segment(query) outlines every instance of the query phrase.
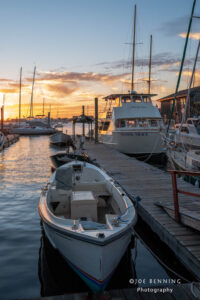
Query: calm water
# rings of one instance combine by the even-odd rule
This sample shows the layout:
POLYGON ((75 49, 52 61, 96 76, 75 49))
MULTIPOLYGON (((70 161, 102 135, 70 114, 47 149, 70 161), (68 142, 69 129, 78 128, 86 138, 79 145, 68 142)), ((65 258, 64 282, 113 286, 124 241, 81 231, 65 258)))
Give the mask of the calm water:
MULTIPOLYGON (((0 178, 1 182, 0 189, 0 290, 0 299, 8 299, 25 298, 59 294, 70 292, 83 291, 89 290, 82 282, 71 270, 62 259, 58 253, 53 249, 44 236, 38 213, 38 203, 42 186, 47 182, 51 174, 50 160, 49 156, 57 151, 49 147, 49 137, 21 137, 19 141, 0 154, 0 178)), ((166 272, 143 245, 138 240, 137 247, 137 256, 134 264, 133 259, 136 250, 131 249, 127 252, 119 268, 109 286, 109 288, 113 288, 126 287, 130 286, 128 282, 132 276, 137 276, 137 278, 169 278, 166 272)))

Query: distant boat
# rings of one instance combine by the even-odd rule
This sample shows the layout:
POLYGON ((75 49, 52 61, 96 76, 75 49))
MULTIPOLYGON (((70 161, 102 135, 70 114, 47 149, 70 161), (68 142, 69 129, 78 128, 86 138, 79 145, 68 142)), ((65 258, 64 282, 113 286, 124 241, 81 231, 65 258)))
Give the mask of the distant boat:
POLYGON ((49 127, 32 126, 27 126, 23 127, 13 128, 10 130, 10 133, 14 134, 27 135, 50 135, 54 133, 55 133, 55 129, 50 127, 48 128, 49 127))
POLYGON ((200 116, 198 117, 188 118, 186 122, 182 124, 175 124, 175 129, 176 131, 173 137, 172 137, 176 144, 184 145, 185 147, 190 148, 195 148, 200 149, 200 116))
MULTIPOLYGON (((186 119, 188 111, 191 111, 190 94, 192 84, 193 84, 196 67, 196 64, 198 60, 199 51, 200 47, 200 39, 198 44, 192 72, 190 79, 188 91, 181 123, 175 125, 175 132, 171 134, 167 134, 165 138, 167 150, 167 154, 170 161, 175 169, 191 172, 200 172, 200 116, 191 117, 186 119)), ((193 17, 194 10, 196 2, 194 0, 193 5, 192 12, 187 33, 183 55, 177 83, 176 90, 171 112, 171 115, 168 126, 169 129, 170 122, 173 115, 173 111, 175 106, 176 96, 181 77, 182 69, 184 63, 188 40, 193 17)), ((196 185, 200 185, 200 178, 191 176, 184 175, 184 179, 196 185)))
POLYGON ((50 141, 51 144, 57 146, 72 146, 73 144, 73 142, 70 136, 60 131, 58 131, 58 132, 51 136, 50 141))
POLYGON ((66 151, 62 151, 50 156, 52 168, 55 169, 63 165, 64 164, 68 163, 74 160, 83 161, 90 163, 92 163, 92 162, 87 154, 83 153, 78 154, 74 153, 67 153, 66 151))
POLYGON ((55 127, 53 128, 63 128, 63 124, 60 122, 59 122, 53 126, 55 127))
POLYGON ((127 93, 112 94, 104 98, 106 102, 106 108, 104 113, 99 117, 100 121, 99 127, 100 139, 101 142, 125 154, 142 155, 151 155, 163 153, 165 150, 163 146, 162 138, 160 133, 164 126, 158 107, 153 105, 152 102, 151 97, 156 95, 150 93, 151 73, 152 40, 152 36, 151 35, 150 42, 149 77, 148 84, 149 82, 148 93, 137 93, 134 89, 134 73, 135 51, 136 13, 136 6, 135 4, 134 17, 134 29, 133 42, 132 69, 131 90, 127 93))
POLYGON ((105 97, 106 102, 110 102, 115 101, 116 105, 113 106, 112 111, 106 112, 100 116, 99 133, 100 131, 100 141, 105 144, 114 148, 117 150, 126 154, 160 154, 164 152, 161 134, 160 133, 164 127, 161 115, 157 107, 152 105, 151 96, 153 95, 147 94, 138 94, 135 92, 127 94, 116 94, 105 97))
POLYGON ((59 167, 53 174, 48 185, 43 189, 39 203, 39 213, 42 220, 45 233, 51 243, 62 255, 66 261, 72 268, 85 282, 93 291, 97 292, 103 290, 107 285, 125 252, 131 240, 131 237, 137 218, 135 209, 130 199, 114 181, 114 180, 103 171, 95 166, 84 162, 72 162, 59 167))
MULTIPOLYGON (((175 168, 179 170, 191 172, 200 172, 200 148, 199 150, 195 149, 186 150, 182 147, 173 147, 171 150, 168 145, 167 154, 168 156, 170 161, 174 164, 175 168)), ((189 182, 196 185, 200 186, 200 177, 196 177, 192 176, 184 175, 184 178, 189 182)))

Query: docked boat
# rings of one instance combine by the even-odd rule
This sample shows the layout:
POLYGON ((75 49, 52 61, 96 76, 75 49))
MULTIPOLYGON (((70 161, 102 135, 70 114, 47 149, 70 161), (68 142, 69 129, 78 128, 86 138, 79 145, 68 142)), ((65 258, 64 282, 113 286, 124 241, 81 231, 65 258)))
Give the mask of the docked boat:
POLYGON ((12 128, 11 128, 10 132, 11 134, 28 135, 50 135, 54 133, 55 133, 55 129, 51 127, 34 126, 28 125, 27 126, 12 128))
MULTIPOLYGON (((174 166, 174 168, 179 170, 191 172, 200 172, 200 150, 194 149, 187 150, 181 147, 176 146, 169 148, 168 146, 167 153, 170 161, 174 166)), ((198 186, 200 186, 200 177, 199 177, 184 175, 184 179, 189 182, 198 186)))
POLYGON ((131 237, 137 218, 135 209, 130 199, 114 181, 114 180, 99 168, 89 163, 73 161, 58 168, 53 174, 48 185, 43 189, 39 203, 39 213, 43 223, 45 233, 52 245, 59 251, 66 261, 72 268, 85 282, 93 291, 97 292, 103 290, 106 286, 124 254, 131 240, 131 237))
POLYGON ((51 136, 50 141, 51 144, 57 146, 72 146, 73 144, 73 142, 70 136, 60 131, 58 131, 58 132, 51 136))
POLYGON ((4 132, 0 132, 0 151, 3 150, 4 147, 5 137, 3 133, 4 132))
POLYGON ((138 94, 135 92, 128 94, 117 94, 106 96, 104 100, 112 102, 115 101, 115 103, 111 110, 105 112, 100 118, 100 123, 99 127, 100 135, 100 140, 104 143, 116 149, 117 150, 126 154, 159 154, 164 152, 161 135, 160 132, 164 127, 161 115, 157 107, 152 104, 151 98, 152 94, 138 94))
POLYGON ((186 122, 187 123, 179 124, 175 124, 175 129, 176 131, 173 137, 174 140, 177 145, 180 144, 180 145, 184 144, 185 147, 190 148, 195 148, 200 149, 200 115, 198 118, 192 117, 194 118, 188 118, 186 122))
POLYGON ((62 151, 50 156, 51 161, 51 165, 53 169, 55 169, 63 165, 64 164, 68 163, 74 160, 83 161, 90 163, 92 163, 92 162, 87 154, 85 153, 75 154, 77 153, 67 153, 66 151, 62 151))

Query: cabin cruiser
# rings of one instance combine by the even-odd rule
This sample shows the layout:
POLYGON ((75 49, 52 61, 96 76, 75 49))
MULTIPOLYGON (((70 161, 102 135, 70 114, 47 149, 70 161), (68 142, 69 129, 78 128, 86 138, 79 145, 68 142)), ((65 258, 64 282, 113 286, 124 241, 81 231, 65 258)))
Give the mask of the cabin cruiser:
POLYGON ((188 148, 196 148, 200 149, 200 117, 196 118, 188 118, 186 122, 187 123, 179 124, 175 124, 175 129, 176 131, 174 136, 172 136, 176 144, 183 144, 188 148))
POLYGON ((77 161, 73 161, 58 168, 53 174, 47 186, 43 189, 39 203, 39 213, 43 223, 45 233, 53 247, 57 249, 66 261, 72 268, 85 282, 93 291, 98 292, 105 288, 113 274, 125 252, 131 240, 133 229, 137 219, 136 212, 132 202, 125 193, 112 178, 99 168, 89 163, 77 161))
POLYGON ((157 107, 152 104, 151 97, 156 95, 146 94, 139 94, 135 92, 128 94, 113 94, 104 98, 108 102, 115 102, 113 106, 109 105, 109 109, 103 113, 100 119, 99 132, 100 130, 100 141, 126 154, 159 154, 164 152, 160 131, 165 128, 164 127, 161 115, 157 107))

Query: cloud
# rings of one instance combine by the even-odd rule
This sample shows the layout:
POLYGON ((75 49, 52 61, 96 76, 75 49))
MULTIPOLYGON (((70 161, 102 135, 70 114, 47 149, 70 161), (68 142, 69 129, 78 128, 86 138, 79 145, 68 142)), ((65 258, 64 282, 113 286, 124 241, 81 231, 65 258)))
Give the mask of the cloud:
MULTIPOLYGON (((189 38, 195 40, 199 40, 200 38, 200 33, 196 32, 197 33, 191 33, 189 34, 189 38)), ((178 35, 183 38, 186 38, 187 33, 185 32, 181 33, 178 35)))
MULTIPOLYGON (((155 54, 152 58, 152 65, 153 67, 170 66, 181 62, 179 57, 175 57, 174 54, 167 52, 163 52, 161 53, 155 54)), ((131 67, 131 62, 126 60, 117 60, 119 61, 107 62, 102 62, 95 65, 100 66, 104 66, 105 69, 110 70, 119 69, 121 68, 126 69, 130 69, 131 67)), ((146 58, 142 59, 136 59, 135 62, 135 66, 138 67, 148 67, 149 63, 149 58, 146 58)))
POLYGON ((19 93, 19 89, 15 88, 0 88, 0 92, 3 93, 11 94, 18 93, 19 93))
MULTIPOLYGON (((94 82, 112 82, 121 79, 125 74, 114 75, 105 73, 101 73, 87 72, 83 73, 79 72, 70 72, 64 71, 66 72, 40 72, 37 80, 42 82, 43 81, 49 81, 66 82, 70 83, 87 81, 94 82)), ((32 79, 27 77, 27 81, 32 81, 32 79)))
POLYGON ((76 88, 71 88, 67 86, 64 84, 46 84, 45 87, 45 89, 49 91, 54 93, 60 97, 64 97, 70 95, 75 91, 78 89, 76 88))

